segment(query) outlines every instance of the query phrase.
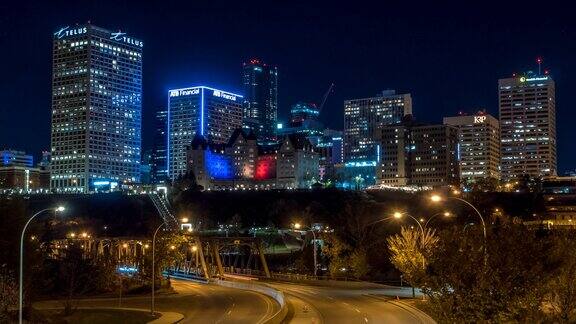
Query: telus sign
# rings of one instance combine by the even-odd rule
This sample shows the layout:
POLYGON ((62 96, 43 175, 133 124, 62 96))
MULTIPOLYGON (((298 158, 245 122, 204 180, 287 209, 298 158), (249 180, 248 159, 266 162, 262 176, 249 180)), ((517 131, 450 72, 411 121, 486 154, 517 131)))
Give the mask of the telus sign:
POLYGON ((56 38, 61 39, 65 37, 79 35, 87 33, 87 27, 81 27, 70 29, 69 26, 62 28, 53 34, 56 38))
POLYGON ((116 33, 111 33, 110 39, 113 40, 118 41, 122 41, 129 44, 141 47, 143 47, 143 42, 139 40, 134 39, 130 37, 126 36, 126 33, 120 32, 114 32, 116 33))

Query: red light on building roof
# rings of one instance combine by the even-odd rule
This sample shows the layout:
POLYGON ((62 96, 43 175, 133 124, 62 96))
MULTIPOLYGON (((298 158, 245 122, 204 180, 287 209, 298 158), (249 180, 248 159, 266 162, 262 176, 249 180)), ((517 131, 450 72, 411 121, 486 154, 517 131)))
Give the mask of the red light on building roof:
POLYGON ((549 73, 549 70, 545 70, 544 73, 546 75, 550 74, 549 73))
POLYGON ((542 63, 542 58, 540 57, 537 58, 537 63, 540 64, 542 63))

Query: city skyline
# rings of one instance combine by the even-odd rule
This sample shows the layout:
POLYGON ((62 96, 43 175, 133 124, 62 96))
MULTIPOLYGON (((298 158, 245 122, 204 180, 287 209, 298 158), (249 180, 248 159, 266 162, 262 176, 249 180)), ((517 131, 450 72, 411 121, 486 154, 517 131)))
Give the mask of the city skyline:
POLYGON ((204 84, 242 94, 242 62, 255 57, 279 67, 279 120, 287 122, 290 107, 298 101, 319 102, 326 88, 334 81, 335 87, 320 117, 327 127, 343 129, 343 100, 373 96, 385 89, 395 88, 401 93, 411 93, 414 101, 414 115, 419 122, 440 123, 443 117, 456 115, 460 110, 473 114, 477 108, 486 108, 489 113, 498 116, 498 79, 508 77, 514 73, 537 69, 535 57, 542 56, 557 84, 559 175, 574 168, 576 153, 571 153, 569 122, 575 113, 569 110, 572 95, 565 90, 570 88, 570 76, 575 68, 569 61, 571 50, 562 47, 562 40, 570 39, 574 32, 571 27, 562 25, 561 20, 546 17, 533 21, 506 22, 506 9, 485 26, 479 27, 474 24, 484 20, 487 8, 472 16, 456 8, 408 27, 397 17, 389 17, 383 22, 377 22, 377 16, 365 8, 354 8, 350 19, 358 24, 348 30, 334 19, 346 9, 337 7, 325 9, 327 16, 316 21, 311 18, 324 9, 320 7, 298 5, 276 8, 283 13, 261 9, 256 13, 234 5, 217 7, 204 5, 192 15, 206 25, 207 34, 190 36, 181 25, 164 18, 170 14, 185 15, 174 11, 177 5, 168 5, 157 13, 152 5, 133 8, 127 3, 119 5, 123 10, 107 13, 105 4, 66 9, 63 4, 57 3, 52 6, 41 4, 24 4, 19 8, 7 6, 6 11, 20 10, 22 20, 1 20, 2 30, 14 30, 0 35, 1 44, 29 49, 19 57, 3 52, 3 69, 9 73, 24 66, 38 72, 33 76, 20 76, 11 82, 3 79, 2 113, 28 120, 26 124, 12 123, 3 118, 0 124, 0 146, 23 150, 38 157, 41 151, 48 149, 50 99, 50 62, 45 58, 49 55, 52 33, 74 22, 83 23, 89 20, 105 28, 118 28, 144 41, 144 76, 143 131, 143 149, 152 148, 154 116, 158 107, 165 103, 167 89, 199 84, 204 84), (396 52, 383 54, 386 47, 377 44, 379 40, 399 41, 396 52), (161 15, 162 28, 152 28, 145 20, 154 14, 161 15), (247 19, 248 34, 241 38, 235 28, 247 19), (451 22, 439 21, 457 12, 464 13, 451 22), (26 96, 24 85, 35 88, 38 95, 26 96), (220 55, 220 49, 231 44, 236 50, 220 55), (426 32, 425 24, 431 22, 436 23, 434 32, 426 32), (302 48, 284 53, 279 49, 298 45, 302 48), (460 21, 463 28, 459 31, 449 30, 460 21), (184 44, 192 39, 194 44, 203 43, 202 47, 184 44), (215 25, 224 18, 231 20, 221 26, 215 25), (299 36, 288 36, 291 27, 299 36), (394 23, 401 24, 393 30, 388 27, 394 23), (312 26, 316 27, 313 32, 305 33, 312 26), (222 38, 222 42, 214 40, 215 35, 222 38), (36 132, 27 131, 27 124, 36 132), (340 48, 343 54, 333 54, 340 48))

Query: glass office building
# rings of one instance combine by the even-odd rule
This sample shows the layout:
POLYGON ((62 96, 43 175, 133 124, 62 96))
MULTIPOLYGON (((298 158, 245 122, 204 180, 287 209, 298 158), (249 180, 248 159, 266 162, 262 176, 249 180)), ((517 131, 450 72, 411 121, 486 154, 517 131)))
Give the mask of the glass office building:
POLYGON ((278 104, 277 102, 278 88, 278 71, 277 67, 266 64, 257 59, 253 59, 243 64, 243 71, 244 101, 244 128, 252 130, 256 135, 259 142, 264 144, 274 142, 276 138, 276 128, 278 104))
POLYGON ((168 110, 163 109, 156 112, 155 123, 154 146, 152 156, 152 183, 158 183, 167 180, 167 132, 168 110))
POLYGON ((243 112, 242 108, 243 96, 236 94, 204 86, 169 90, 168 97, 168 157, 167 162, 169 178, 173 180, 186 173, 187 168, 186 155, 187 147, 191 144, 196 132, 204 136, 210 144, 227 143, 235 129, 241 128, 243 112))
POLYGON ((52 118, 51 135, 51 189, 62 192, 86 192, 97 191, 101 187, 111 187, 123 183, 138 182, 140 173, 141 145, 142 75, 142 42, 122 32, 114 32, 89 24, 62 28, 55 32, 53 36, 52 118))

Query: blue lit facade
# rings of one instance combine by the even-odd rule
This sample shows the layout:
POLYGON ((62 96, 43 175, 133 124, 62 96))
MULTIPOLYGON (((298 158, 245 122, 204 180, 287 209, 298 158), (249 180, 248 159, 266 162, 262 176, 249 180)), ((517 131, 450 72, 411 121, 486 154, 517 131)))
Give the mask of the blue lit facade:
POLYGON ((197 133, 204 136, 210 144, 226 143, 236 128, 242 128, 242 110, 243 96, 204 86, 194 87, 169 90, 168 95, 168 124, 167 155, 168 177, 173 180, 186 173, 187 164, 186 157, 187 147, 192 141, 197 133))
POLYGON ((89 24, 62 28, 54 33, 53 44, 52 128, 51 133, 51 188, 61 192, 87 192, 96 190, 99 184, 108 182, 127 183, 138 182, 140 176, 141 142, 142 80, 142 42, 121 32, 113 32, 89 24))
POLYGON ((0 166, 18 166, 33 167, 33 156, 26 153, 22 151, 10 150, 4 150, 0 152, 0 166))
POLYGON ((285 125, 281 123, 277 123, 276 134, 280 136, 294 134, 301 134, 305 136, 321 136, 324 128, 322 123, 318 119, 320 111, 315 104, 299 102, 291 107, 291 120, 289 124, 285 125))
POLYGON ((205 166, 209 176, 216 180, 230 180, 234 179, 234 175, 235 173, 233 168, 232 161, 231 157, 221 154, 207 150, 205 156, 205 166))

